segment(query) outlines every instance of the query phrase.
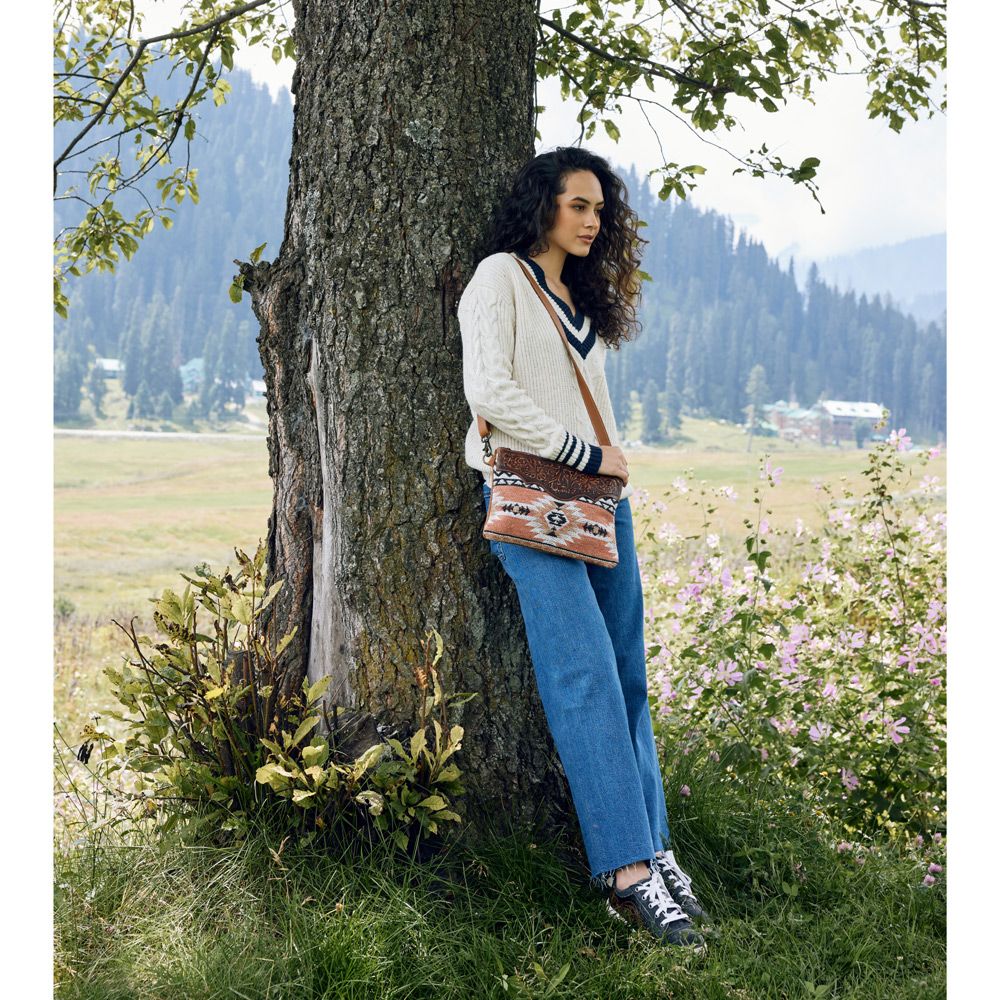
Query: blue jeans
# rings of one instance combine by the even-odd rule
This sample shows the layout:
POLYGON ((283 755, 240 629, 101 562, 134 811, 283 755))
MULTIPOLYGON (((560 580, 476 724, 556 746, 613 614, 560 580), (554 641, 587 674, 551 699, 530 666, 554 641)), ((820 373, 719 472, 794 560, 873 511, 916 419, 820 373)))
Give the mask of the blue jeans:
MULTIPOLYGON (((670 847, 666 806, 648 699, 644 631, 643 596, 629 498, 620 501, 616 514, 617 567, 609 568, 519 545, 489 540, 491 551, 516 586, 539 695, 570 788, 588 857, 592 884, 601 887, 603 877, 632 862, 652 859, 656 851, 670 847)), ((488 508, 491 488, 483 481, 484 500, 488 508)))

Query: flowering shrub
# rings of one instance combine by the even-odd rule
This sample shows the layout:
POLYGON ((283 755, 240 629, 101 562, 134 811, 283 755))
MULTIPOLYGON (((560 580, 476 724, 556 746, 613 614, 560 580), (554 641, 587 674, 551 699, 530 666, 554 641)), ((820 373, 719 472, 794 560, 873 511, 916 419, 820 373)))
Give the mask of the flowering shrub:
MULTIPOLYGON (((672 523, 655 528, 649 522, 666 508, 637 489, 633 504, 648 523, 636 531, 646 595, 650 690, 657 730, 669 746, 721 760, 732 781, 767 778, 778 794, 804 798, 836 836, 914 835, 942 830, 945 823, 945 513, 929 513, 937 477, 925 477, 915 489, 905 490, 914 476, 899 454, 911 446, 904 427, 871 449, 863 473, 868 485, 860 497, 846 489, 838 502, 827 487, 826 525, 819 535, 810 531, 797 518, 794 528, 769 524, 762 490, 780 490, 781 472, 765 454, 754 498, 756 521, 746 520, 745 555, 725 553, 710 520, 720 499, 738 499, 732 488, 694 493, 684 478, 676 479, 666 501, 705 503, 704 533, 691 553, 672 523)), ((937 449, 915 455, 915 465, 925 466, 937 449)))

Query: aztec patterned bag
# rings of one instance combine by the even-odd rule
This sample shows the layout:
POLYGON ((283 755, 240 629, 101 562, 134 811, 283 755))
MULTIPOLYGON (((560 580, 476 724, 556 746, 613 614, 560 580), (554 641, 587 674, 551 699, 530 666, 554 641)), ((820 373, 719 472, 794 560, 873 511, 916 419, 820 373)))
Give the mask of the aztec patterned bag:
MULTIPOLYGON (((617 476, 585 473, 562 463, 530 453, 505 447, 492 451, 489 441, 491 433, 489 422, 477 415, 478 427, 483 443, 485 461, 492 467, 492 484, 489 507, 482 531, 483 538, 521 545, 607 567, 615 567, 618 562, 615 528, 615 516, 624 482, 617 476)), ((553 307, 523 263, 517 261, 555 323, 576 373, 577 379, 600 445, 611 446, 606 428, 553 307)))

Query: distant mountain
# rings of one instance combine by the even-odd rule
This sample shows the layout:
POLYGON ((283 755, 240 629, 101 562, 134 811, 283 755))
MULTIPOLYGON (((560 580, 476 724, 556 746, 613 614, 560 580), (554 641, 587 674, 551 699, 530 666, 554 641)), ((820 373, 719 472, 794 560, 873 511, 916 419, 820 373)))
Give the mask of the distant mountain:
POLYGON ((758 394, 769 400, 795 400, 806 408, 823 399, 871 402, 889 408, 892 427, 906 427, 914 440, 938 441, 946 435, 946 355, 944 330, 936 321, 924 326, 880 295, 840 291, 827 282, 816 263, 803 264, 796 257, 783 268, 761 243, 735 227, 733 218, 680 201, 661 202, 631 167, 622 173, 633 207, 647 224, 642 267, 654 279, 643 287, 640 314, 643 330, 627 350, 610 352, 607 362, 609 389, 619 423, 631 416, 631 393, 638 392, 648 414, 641 436, 653 442, 660 431, 657 402, 673 427, 679 414, 712 416, 739 423, 745 419, 751 376, 762 379, 758 394))
MULTIPOLYGON (((835 290, 819 269, 795 257, 793 268, 775 261, 762 244, 736 231, 733 219, 682 201, 663 202, 634 166, 621 171, 634 209, 645 222, 642 267, 654 280, 644 284, 639 308, 642 330, 626 350, 609 352, 607 372, 610 395, 620 426, 631 418, 634 393, 644 400, 643 440, 657 441, 661 414, 675 428, 681 414, 713 416, 735 422, 745 420, 751 372, 757 394, 768 400, 795 400, 807 408, 821 398, 875 402, 890 408, 893 426, 905 426, 913 440, 940 440, 946 432, 944 332, 940 323, 922 324, 884 299, 887 286, 895 301, 944 288, 933 269, 921 270, 934 254, 907 246, 869 251, 865 272, 877 272, 881 299, 835 290)), ((133 400, 143 397, 164 406, 183 397, 180 367, 197 358, 221 385, 243 376, 263 377, 255 336, 259 330, 247 296, 235 306, 227 295, 236 258, 245 260, 254 247, 266 242, 265 259, 276 257, 282 240, 292 131, 292 101, 284 88, 275 100, 244 71, 229 73, 232 92, 224 106, 203 108, 202 137, 191 153, 199 171, 200 204, 179 204, 172 229, 158 228, 143 240, 136 257, 111 273, 86 275, 69 283, 70 318, 54 322, 56 368, 70 404, 91 356, 118 358, 126 372, 122 385, 133 400)), ((183 84, 173 80, 160 91, 168 97, 183 84)), ((72 218, 57 211, 56 224, 71 224, 72 218)))
MULTIPOLYGON (((825 283, 845 293, 852 290, 859 296, 863 293, 871 300, 877 293, 885 304, 891 303, 924 325, 933 322, 944 328, 946 308, 946 233, 938 233, 889 245, 866 248, 854 253, 815 259, 821 277, 825 283)), ((795 253, 795 246, 782 250, 777 259, 787 266, 788 258, 794 257, 801 288, 812 259, 795 253)))

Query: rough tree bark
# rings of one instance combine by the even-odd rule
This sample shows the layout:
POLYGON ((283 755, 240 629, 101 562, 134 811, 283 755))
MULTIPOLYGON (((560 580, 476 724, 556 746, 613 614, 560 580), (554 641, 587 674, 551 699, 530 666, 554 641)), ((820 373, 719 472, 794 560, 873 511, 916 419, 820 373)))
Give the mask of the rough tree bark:
POLYGON ((416 0, 403 4, 297 0, 294 124, 284 239, 276 261, 241 268, 261 327, 258 341, 266 375, 273 510, 268 524, 271 577, 287 581, 273 607, 281 631, 300 625, 292 652, 311 681, 331 673, 330 702, 350 708, 366 747, 389 728, 406 734, 418 712, 413 667, 421 659, 421 641, 432 626, 443 636, 442 681, 447 690, 480 693, 458 710, 466 732, 459 758, 470 790, 460 808, 470 837, 501 817, 545 835, 565 825, 579 848, 579 829, 536 690, 515 590, 481 540, 482 500, 478 476, 463 461, 463 439, 470 417, 462 391, 460 334, 454 310, 482 245, 493 209, 517 166, 534 153, 534 4, 529 0, 416 0))

